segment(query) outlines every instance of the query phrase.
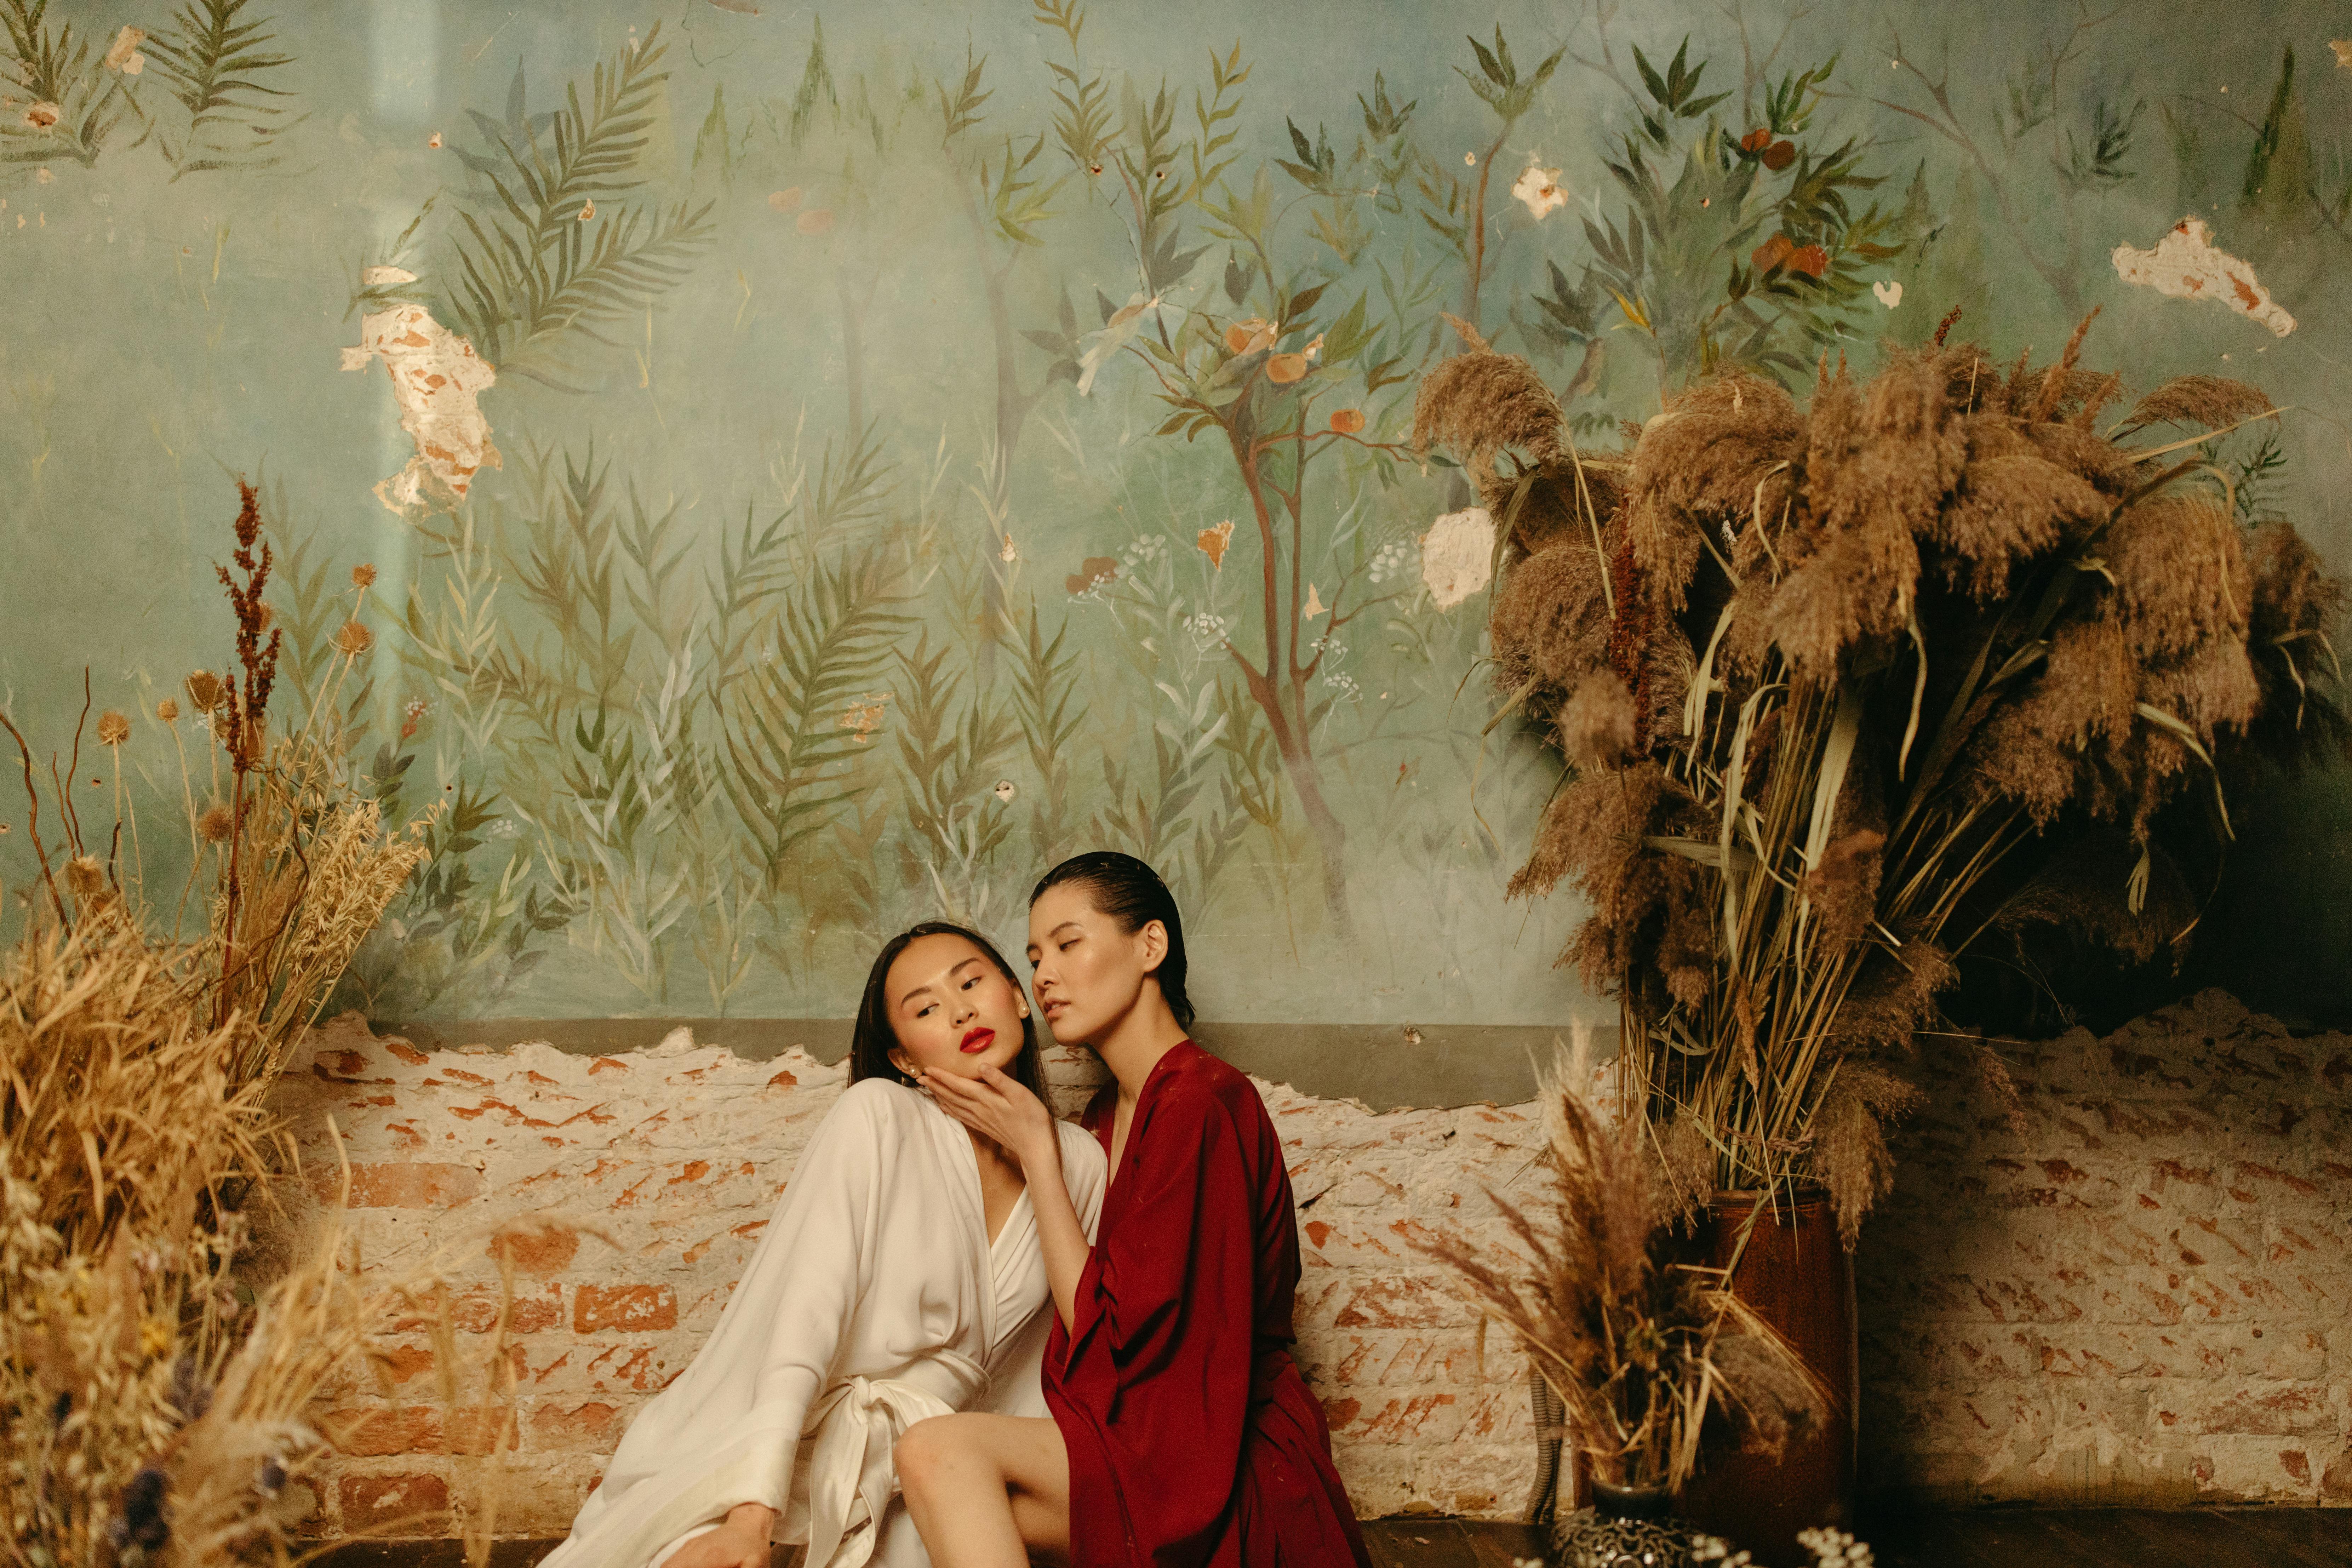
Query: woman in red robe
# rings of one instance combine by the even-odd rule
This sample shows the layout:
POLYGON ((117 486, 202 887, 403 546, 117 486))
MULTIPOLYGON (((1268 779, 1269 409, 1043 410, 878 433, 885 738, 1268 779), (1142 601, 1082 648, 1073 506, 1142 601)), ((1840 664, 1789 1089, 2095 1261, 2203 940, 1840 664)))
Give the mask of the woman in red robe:
POLYGON ((1057 1310, 1043 1379, 1051 1421, 967 1414, 919 1422, 898 1444, 898 1475, 936 1568, 1023 1568, 1031 1551, 1066 1554, 1076 1568, 1337 1568, 1370 1563, 1332 1461, 1327 1424, 1288 1352, 1299 1260, 1292 1194, 1276 1134, 1250 1080, 1189 1040, 1182 928, 1172 899, 1156 873, 1133 857, 1097 851, 1055 867, 1032 893, 1029 949, 1037 1003, 1059 1041, 1088 1044, 1115 1075, 1084 1118, 1110 1156, 1111 1183, 1091 1249, 1065 1196, 1049 1111, 1004 1074, 929 1084, 941 1106, 1022 1159, 1057 1310))

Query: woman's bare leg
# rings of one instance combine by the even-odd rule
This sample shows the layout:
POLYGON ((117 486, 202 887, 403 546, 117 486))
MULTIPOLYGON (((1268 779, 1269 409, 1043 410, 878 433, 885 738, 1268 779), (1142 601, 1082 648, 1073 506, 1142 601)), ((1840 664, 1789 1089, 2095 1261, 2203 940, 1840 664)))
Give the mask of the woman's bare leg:
POLYGON ((899 1439, 894 1454, 903 1495, 936 1568, 1025 1568, 1033 1552, 1065 1559, 1069 1541, 1069 1476, 1066 1448, 1054 1420, 961 1413, 918 1422, 899 1439))

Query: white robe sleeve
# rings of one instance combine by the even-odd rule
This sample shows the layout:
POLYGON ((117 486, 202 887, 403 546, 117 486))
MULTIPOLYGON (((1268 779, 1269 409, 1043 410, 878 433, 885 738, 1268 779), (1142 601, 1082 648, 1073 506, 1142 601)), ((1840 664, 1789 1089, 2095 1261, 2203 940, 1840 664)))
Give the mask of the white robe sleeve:
POLYGON ((653 1549, 744 1502, 758 1502, 786 1515, 792 1500, 794 1463, 810 1407, 824 1390, 871 1275, 883 1194, 883 1163, 894 1157, 894 1121, 881 1100, 890 1087, 877 1082, 852 1086, 818 1128, 803 1152, 747 1268, 711 1335, 685 1373, 638 1413, 552 1565, 643 1563, 653 1549))
POLYGON ((1065 1184, 1090 1247, 1096 1239, 1102 1202, 1107 1185, 1108 1159, 1095 1136, 1071 1122, 1060 1122, 1059 1127, 1065 1184))

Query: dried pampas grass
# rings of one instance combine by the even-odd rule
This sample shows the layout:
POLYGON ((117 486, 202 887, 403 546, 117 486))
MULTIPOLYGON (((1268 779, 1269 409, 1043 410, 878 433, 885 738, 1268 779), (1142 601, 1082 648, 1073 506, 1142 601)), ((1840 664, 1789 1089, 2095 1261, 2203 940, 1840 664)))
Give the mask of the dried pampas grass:
POLYGON ((1416 1246, 1459 1275, 1475 1309, 1509 1332, 1567 1407, 1569 1431, 1589 1457, 1595 1478, 1620 1484, 1680 1486, 1692 1471, 1709 1415, 1729 1423, 1749 1445, 1777 1451, 1791 1434, 1821 1420, 1826 1408, 1822 1391, 1790 1346, 1726 1287, 1723 1273, 1676 1261, 1667 1225, 1696 1203, 1696 1178, 1709 1164, 1685 1136, 1670 1132, 1659 1152, 1640 1116, 1609 1127, 1576 1090, 1591 1075, 1581 1055, 1563 1047, 1549 1067, 1540 1091, 1548 1144, 1543 1159, 1549 1187, 1541 1202, 1523 1208, 1490 1193, 1519 1254, 1503 1260, 1459 1236, 1440 1236, 1416 1246))
POLYGON ((2116 428, 2116 434, 2128 434, 2156 423, 2210 429, 2224 428, 2273 411, 2273 405, 2259 389, 2228 378, 2189 374, 2169 380, 2141 399, 2116 428))
POLYGON ((1882 1129, 1917 1109, 1926 1100, 1921 1090, 1881 1068, 1854 1060, 1841 1064, 1816 1115, 1817 1166, 1838 1217, 1841 1237, 1849 1250, 1858 1242, 1861 1219, 1876 1199, 1893 1191, 1894 1162, 1882 1129))
POLYGON ((1611 458, 1605 491, 1562 457, 1556 415, 1523 363, 1473 353, 1424 380, 1416 413, 1421 439, 1448 444, 1538 525, 1507 560, 1491 619, 1498 682, 1509 702, 1523 702, 1575 771, 1548 805, 1514 895, 1573 887, 1591 906, 1560 960, 1622 997, 1626 1048, 1657 1123, 1705 1128, 1727 1190, 1827 1183, 1849 1237, 1885 1178, 1878 1126, 1909 1103, 1892 1078, 1971 944, 1985 933, 2056 923, 2132 955, 2177 947, 2195 921, 2158 839, 2196 821, 2230 834, 2228 782, 2252 757, 2312 762, 2352 743, 2334 631, 2347 596, 2292 527, 2247 525, 2210 447, 2239 424, 2276 413, 2258 390, 2212 376, 2167 382, 2102 434, 2120 378, 2083 365, 2087 318, 2053 363, 2000 363, 1972 344, 1893 353, 1874 376, 1824 364, 1806 407, 1769 383, 1727 375, 1676 398, 1611 458), (2090 840, 2126 846, 2093 883, 2036 875, 2090 840), (2209 433, 2142 444, 2118 439, 2158 425, 2209 433), (1617 504, 1575 529, 1583 501, 1604 492, 1617 504))
POLYGON ((1474 331, 1456 321, 1469 349, 1442 361, 1426 374, 1416 396, 1412 444, 1423 451, 1438 445, 1455 450, 1475 476, 1492 475, 1495 456, 1507 448, 1527 452, 1537 463, 1559 464, 1565 456, 1560 438, 1563 416, 1558 401, 1526 358, 1492 353, 1474 331))

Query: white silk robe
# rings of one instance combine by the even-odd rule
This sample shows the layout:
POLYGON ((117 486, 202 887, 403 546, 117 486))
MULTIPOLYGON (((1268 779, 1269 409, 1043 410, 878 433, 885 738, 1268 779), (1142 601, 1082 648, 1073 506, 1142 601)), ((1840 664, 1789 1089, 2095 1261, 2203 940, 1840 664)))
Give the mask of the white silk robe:
MULTIPOLYGON (((541 1568, 646 1568, 747 1500, 778 1510, 776 1541, 809 1543, 805 1568, 928 1568, 928 1558, 898 1498, 891 1449, 913 1421, 963 1409, 1045 1416, 1038 1373, 1050 1318, 1049 1286, 1026 1192, 991 1244, 975 1154, 967 1131, 917 1090, 879 1079, 852 1084, 813 1135, 717 1327, 685 1372, 638 1413, 566 1539, 541 1568)), ((1105 1158, 1092 1136, 1061 1123, 1064 1173, 1087 1235, 1093 1237, 1105 1184, 1105 1158)))

